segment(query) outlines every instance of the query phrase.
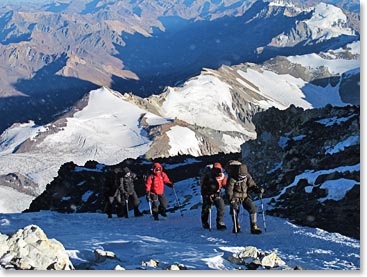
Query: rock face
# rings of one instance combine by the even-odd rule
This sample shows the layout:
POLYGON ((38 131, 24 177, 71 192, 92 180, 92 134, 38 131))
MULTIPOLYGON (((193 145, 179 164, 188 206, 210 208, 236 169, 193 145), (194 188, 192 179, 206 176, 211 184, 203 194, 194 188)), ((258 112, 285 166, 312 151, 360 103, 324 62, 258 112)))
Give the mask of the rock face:
MULTIPOLYGON (((33 212, 43 210, 49 210, 68 213, 77 212, 103 212, 105 204, 104 191, 109 178, 112 176, 112 171, 117 168, 121 169, 126 166, 136 173, 138 178, 134 183, 137 194, 141 196, 145 194, 145 180, 152 166, 152 161, 139 158, 137 159, 128 159, 114 166, 107 166, 94 161, 89 161, 83 166, 79 166, 71 162, 64 164, 60 169, 57 176, 52 182, 48 184, 44 192, 33 200, 26 212, 33 212)), ((208 164, 212 164, 218 161, 225 165, 229 160, 239 158, 240 153, 228 154, 221 154, 216 155, 199 157, 183 156, 155 159, 154 162, 161 162, 170 179, 174 182, 190 178, 194 178, 200 175, 199 171, 208 164)))
POLYGON ((282 111, 272 108, 264 112, 256 114, 253 119, 258 136, 256 140, 248 141, 242 145, 242 159, 248 166, 258 184, 265 186, 265 197, 270 199, 267 213, 276 216, 289 218, 299 224, 319 228, 357 238, 360 236, 360 108, 352 106, 344 107, 336 107, 328 106, 324 108, 304 111, 303 109, 292 106, 286 110, 282 111), (332 194, 348 184, 346 195, 338 197, 332 194), (333 183, 335 187, 329 186, 333 183))
POLYGON ((0 268, 26 270, 73 270, 74 268, 64 247, 60 242, 54 239, 48 239, 45 233, 38 226, 30 225, 9 236, 0 234, 0 268))

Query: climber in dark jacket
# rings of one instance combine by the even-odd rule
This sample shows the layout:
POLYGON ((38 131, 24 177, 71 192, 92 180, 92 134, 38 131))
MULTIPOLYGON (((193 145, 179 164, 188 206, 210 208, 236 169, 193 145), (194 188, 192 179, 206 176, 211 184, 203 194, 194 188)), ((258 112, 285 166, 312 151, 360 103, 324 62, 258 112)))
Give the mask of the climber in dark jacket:
POLYGON ((250 217, 251 234, 259 234, 262 232, 257 225, 257 208, 251 197, 248 193, 252 191, 258 194, 262 194, 265 190, 257 185, 248 171, 247 165, 241 163, 238 167, 237 172, 231 172, 225 191, 226 191, 226 196, 230 204, 230 212, 234 226, 232 231, 235 233, 239 232, 241 228, 238 221, 238 216, 240 209, 241 204, 249 213, 250 217), (233 216, 234 212, 236 214, 233 216))
POLYGON ((118 185, 116 181, 116 170, 112 170, 106 167, 104 170, 104 177, 105 181, 104 184, 104 188, 105 206, 104 211, 108 216, 108 218, 112 218, 112 214, 116 213, 118 216, 122 216, 121 215, 119 211, 122 209, 121 202, 119 195, 118 185))
POLYGON ((118 188, 121 199, 120 201, 121 203, 122 209, 121 213, 126 217, 128 217, 128 213, 129 203, 132 203, 132 206, 134 210, 134 216, 137 217, 144 215, 140 212, 138 207, 140 203, 140 201, 135 190, 134 181, 138 179, 135 173, 131 171, 127 166, 122 169, 122 173, 118 175, 118 188))
POLYGON ((222 184, 218 180, 222 173, 221 167, 213 167, 210 172, 210 174, 205 174, 201 182, 201 193, 203 201, 202 208, 201 216, 201 220, 203 228, 207 229, 211 228, 208 222, 209 212, 211 210, 211 206, 214 205, 217 210, 216 222, 216 226, 218 230, 222 230, 227 229, 223 221, 225 210, 225 205, 221 193, 222 184))

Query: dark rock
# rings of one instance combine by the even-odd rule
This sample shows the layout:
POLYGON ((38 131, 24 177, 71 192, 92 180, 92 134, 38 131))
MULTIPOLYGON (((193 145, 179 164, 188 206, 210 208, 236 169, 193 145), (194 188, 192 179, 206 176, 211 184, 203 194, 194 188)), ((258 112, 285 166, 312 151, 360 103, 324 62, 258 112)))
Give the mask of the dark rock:
POLYGON ((255 114, 253 120, 258 135, 256 140, 246 142, 242 146, 242 154, 255 181, 265 187, 265 197, 271 198, 267 214, 288 218, 298 224, 321 228, 328 231, 336 232, 359 239, 360 197, 359 191, 360 175, 360 170, 342 170, 347 166, 351 167, 360 164, 360 147, 359 142, 351 146, 341 147, 337 145, 352 136, 360 136, 360 110, 358 106, 335 107, 328 105, 323 108, 305 110, 292 106, 285 110, 281 111, 275 108, 255 114), (356 186, 347 193, 342 200, 327 200, 328 190, 320 187, 324 182, 343 179, 356 181, 356 186), (314 183, 300 175, 308 172, 312 173, 320 171, 320 175, 316 176, 314 183), (286 187, 288 187, 286 191, 276 199, 275 197, 286 187), (333 124, 325 124, 326 120, 333 124), (296 181, 297 175, 300 179, 296 181))

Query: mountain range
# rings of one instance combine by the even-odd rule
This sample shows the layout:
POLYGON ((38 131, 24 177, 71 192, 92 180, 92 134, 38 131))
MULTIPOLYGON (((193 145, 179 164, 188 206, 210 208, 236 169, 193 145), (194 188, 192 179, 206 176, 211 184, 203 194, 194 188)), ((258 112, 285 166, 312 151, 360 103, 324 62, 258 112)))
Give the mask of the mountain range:
POLYGON ((39 126, 32 121, 21 124, 15 124, 1 135, 0 146, 0 154, 1 174, 16 173, 27 176, 40 185, 42 191, 47 183, 55 177, 60 166, 70 160, 82 165, 89 160, 97 160, 106 164, 115 164, 127 158, 134 158, 144 155, 148 158, 167 157, 182 154, 190 154, 195 156, 235 152, 239 152, 241 144, 257 136, 252 120, 253 115, 270 107, 284 109, 293 104, 308 109, 320 107, 330 104, 340 106, 359 103, 359 86, 347 86, 348 82, 359 83, 359 43, 355 42, 341 49, 324 53, 274 58, 260 65, 249 63, 232 66, 223 66, 218 70, 205 69, 197 76, 190 79, 179 87, 168 87, 163 93, 144 98, 129 93, 123 94, 105 87, 89 92, 75 105, 56 120, 48 124, 39 126), (31 162, 21 166, 26 160, 31 162))
MULTIPOLYGON (((196 12, 186 13, 182 5, 200 8, 200 2, 179 1, 171 4, 164 1, 130 1, 128 5, 117 1, 94 1, 87 5, 81 1, 62 1, 40 7, 38 3, 29 2, 29 10, 25 11, 24 7, 6 3, 1 7, 5 12, 0 21, 4 30, 0 46, 8 54, 0 55, 4 62, 0 67, 13 74, 1 74, 4 88, 15 72, 35 72, 33 77, 10 81, 11 88, 2 91, 10 94, 2 98, 2 124, 13 123, 0 135, 0 170, 2 189, 17 188, 28 204, 34 195, 39 195, 56 176, 61 165, 71 161, 81 165, 92 159, 111 166, 128 158, 144 157, 150 159, 186 154, 196 156, 241 152, 241 144, 257 138, 257 132, 252 120, 257 113, 273 107, 284 110, 292 104, 305 109, 319 108, 329 104, 339 106, 360 104, 360 59, 359 26, 351 18, 352 11, 348 12, 330 4, 320 3, 315 6, 301 7, 295 3, 281 1, 265 2, 230 1, 226 2, 212 1, 210 9, 205 12, 196 8, 196 12), (99 78, 115 75, 109 51, 123 73, 127 73, 126 67, 131 63, 129 72, 141 77, 155 72, 156 77, 149 78, 149 82, 167 80, 164 76, 175 71, 182 73, 187 69, 187 64, 195 64, 196 70, 190 70, 189 79, 176 75, 173 86, 166 85, 158 94, 153 88, 144 93, 138 90, 124 91, 131 80, 144 87, 144 79, 121 75, 124 85, 120 87, 114 82, 98 82, 99 78), (116 32, 116 20, 133 8, 133 16, 142 27, 133 31, 123 28, 116 32), (74 80, 94 83, 90 86, 70 88, 74 80), (108 43, 104 35, 111 32, 112 27, 116 41, 108 43), (33 92, 26 96, 16 89, 20 85, 33 92), (212 58, 196 59, 198 52, 208 54, 212 58), (192 38, 205 30, 205 34, 193 44, 192 38), (181 54, 177 45, 192 49, 181 54), (279 31, 265 26, 278 23, 279 31), (167 65, 160 59, 172 58, 167 65), (43 55, 48 51, 62 54, 43 55), (41 119, 40 113, 48 114, 47 118, 41 119), (88 29, 89 36, 79 35, 88 29), (109 32, 100 32, 101 28, 108 28, 109 32), (157 14, 165 15, 153 20, 157 14), (80 23, 88 19, 81 29, 80 23), (222 60, 229 52, 230 58, 222 60), (44 35, 48 43, 41 41, 44 35), (57 42, 57 47, 48 45, 57 42), (44 104, 35 103, 35 98, 44 104), (23 107, 18 101, 25 101, 23 107)), ((136 21, 126 20, 130 24, 136 21)))
POLYGON ((49 123, 91 90, 105 86, 123 93, 130 92, 143 97, 161 93, 166 86, 175 86, 200 73, 203 68, 216 69, 223 65, 234 65, 245 61, 259 63, 279 55, 294 55, 312 53, 339 48, 347 43, 359 40, 359 13, 353 8, 348 11, 329 4, 312 1, 313 5, 301 5, 302 1, 273 1, 269 2, 236 0, 216 1, 189 1, 185 0, 169 1, 98 1, 65 0, 61 1, 7 1, 0 5, 1 16, 0 21, 0 76, 0 110, 3 115, 0 125, 1 132, 15 123, 33 120, 37 125, 49 123))

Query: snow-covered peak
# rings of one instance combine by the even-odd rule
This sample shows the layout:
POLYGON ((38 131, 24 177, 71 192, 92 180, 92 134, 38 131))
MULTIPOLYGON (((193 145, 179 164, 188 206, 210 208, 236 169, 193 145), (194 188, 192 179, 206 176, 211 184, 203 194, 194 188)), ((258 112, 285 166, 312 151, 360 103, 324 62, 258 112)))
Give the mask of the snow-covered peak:
POLYGON ((200 75, 187 81, 182 87, 169 87, 168 89, 167 96, 160 110, 161 114, 165 117, 181 119, 191 124, 223 131, 233 131, 246 132, 242 126, 235 120, 236 114, 232 107, 232 98, 230 90, 232 88, 228 84, 222 81, 216 76, 212 74, 208 74, 204 72, 200 75))
MULTIPOLYGON (((142 135, 142 127, 139 126, 139 120, 142 114, 146 114, 147 112, 128 102, 118 93, 106 88, 102 88, 90 92, 87 106, 80 111, 75 113, 73 117, 67 118, 67 123, 63 130, 47 137, 40 146, 41 148, 59 146, 67 142, 66 148, 80 153, 73 160, 79 163, 91 158, 92 153, 92 158, 107 164, 115 163, 125 158, 132 157, 136 157, 143 154, 147 151, 150 141, 146 136, 142 135)), ((161 123, 166 122, 161 117, 161 123)), ((159 117, 151 114, 150 117, 159 117)))
POLYGON ((14 125, 2 134, 0 144, 0 174, 6 174, 10 172, 18 172, 30 178, 41 186, 41 191, 48 182, 54 177, 62 164, 71 161, 77 164, 83 164, 89 160, 95 160, 107 164, 115 164, 127 158, 135 158, 146 153, 152 142, 141 123, 142 115, 145 119, 145 124, 159 125, 169 121, 154 114, 142 109, 126 100, 124 96, 110 89, 104 87, 91 91, 84 100, 83 107, 72 115, 68 114, 45 126, 38 126, 31 122, 23 124, 14 125), (15 151, 21 146, 26 147, 25 151, 19 152, 15 151))
POLYGON ((320 3, 315 6, 312 17, 308 20, 305 20, 304 23, 308 26, 312 33, 312 39, 316 39, 323 40, 328 39, 342 35, 355 35, 355 32, 351 28, 347 27, 347 18, 341 9, 330 4, 320 3))

